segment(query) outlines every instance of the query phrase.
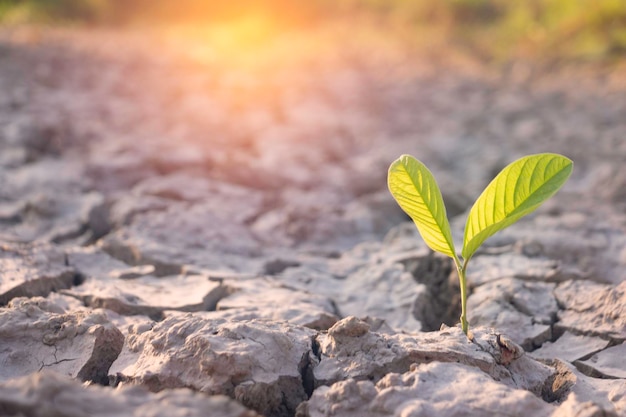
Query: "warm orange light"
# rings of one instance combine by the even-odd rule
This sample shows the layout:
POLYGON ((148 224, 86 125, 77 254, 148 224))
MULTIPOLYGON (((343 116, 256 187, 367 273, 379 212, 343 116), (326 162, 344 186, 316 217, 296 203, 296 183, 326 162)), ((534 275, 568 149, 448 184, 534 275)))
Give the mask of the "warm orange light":
POLYGON ((252 69, 271 59, 267 56, 273 54, 277 46, 285 37, 286 30, 284 25, 276 19, 261 13, 253 13, 223 21, 202 25, 170 27, 170 33, 176 41, 176 44, 194 59, 201 62, 217 64, 221 66, 231 66, 235 69, 240 68, 252 69))
POLYGON ((275 23, 265 16, 259 15, 253 15, 240 18, 238 20, 220 24, 215 26, 209 33, 209 37, 215 48, 227 54, 229 53, 244 55, 252 52, 268 44, 277 34, 277 29, 275 23))

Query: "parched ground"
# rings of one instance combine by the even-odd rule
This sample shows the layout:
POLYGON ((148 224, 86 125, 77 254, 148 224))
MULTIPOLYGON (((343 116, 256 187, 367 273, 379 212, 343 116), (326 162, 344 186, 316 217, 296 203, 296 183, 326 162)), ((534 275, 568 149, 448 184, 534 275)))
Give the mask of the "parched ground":
POLYGON ((260 49, 253 43, 235 51, 204 40, 155 33, 72 30, 3 30, 0 35, 0 414, 33 416, 178 415, 245 416, 611 416, 626 415, 626 238, 626 72, 618 67, 539 69, 519 63, 497 73, 441 45, 417 49, 348 32, 291 33, 260 49), (458 329, 458 286, 449 260, 431 253, 386 190, 387 166, 402 153, 415 155, 432 169, 442 189, 456 238, 461 238, 465 212, 497 171, 518 157, 537 152, 560 152, 575 161, 574 173, 565 188, 533 215, 490 239, 469 265, 471 341, 458 329))

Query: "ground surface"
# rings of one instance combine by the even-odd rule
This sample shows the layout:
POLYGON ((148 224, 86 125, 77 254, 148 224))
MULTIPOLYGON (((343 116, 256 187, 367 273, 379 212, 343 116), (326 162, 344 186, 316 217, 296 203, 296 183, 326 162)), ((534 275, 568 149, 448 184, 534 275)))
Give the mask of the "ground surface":
POLYGON ((369 49, 367 42, 324 43, 326 34, 292 39, 260 54, 235 56, 202 43, 184 46, 177 39, 128 33, 36 31, 2 31, 0 53, 0 415, 104 415, 424 416, 495 415, 579 416, 626 415, 626 344, 626 76, 604 69, 541 71, 519 64, 499 74, 442 50, 369 49), (575 172, 566 187, 535 214, 490 240, 469 266, 471 342, 455 326, 458 316, 458 290, 449 260, 430 253, 386 190, 386 167, 402 153, 413 154, 431 167, 443 191, 456 238, 461 238, 465 211, 499 169, 523 154, 560 151, 575 161, 575 172), (88 381, 108 387, 83 387, 76 381, 88 381))

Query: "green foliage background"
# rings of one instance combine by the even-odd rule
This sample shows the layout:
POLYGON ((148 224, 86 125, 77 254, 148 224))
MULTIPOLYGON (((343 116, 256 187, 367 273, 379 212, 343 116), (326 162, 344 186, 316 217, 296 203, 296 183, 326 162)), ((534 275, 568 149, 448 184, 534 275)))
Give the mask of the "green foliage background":
POLYGON ((626 0, 436 0, 243 0, 231 2, 198 0, 53 0, 0 0, 0 21, 7 23, 33 23, 127 24, 137 22, 165 23, 182 20, 198 20, 209 22, 246 13, 251 10, 297 18, 299 22, 321 22, 338 19, 374 18, 377 25, 402 29, 403 33, 416 37, 428 37, 435 31, 457 45, 486 60, 506 61, 512 58, 549 58, 590 61, 623 59, 626 55, 626 0))

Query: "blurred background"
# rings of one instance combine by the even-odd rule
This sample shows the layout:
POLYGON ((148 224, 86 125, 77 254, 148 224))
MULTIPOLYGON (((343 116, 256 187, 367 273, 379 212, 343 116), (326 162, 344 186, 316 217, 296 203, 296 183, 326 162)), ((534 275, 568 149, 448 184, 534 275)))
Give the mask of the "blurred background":
POLYGON ((233 36, 258 41, 291 31, 338 23, 359 24, 359 28, 369 27, 387 35, 399 36, 408 42, 443 40, 482 60, 499 64, 515 59, 531 59, 552 62, 565 60, 610 62, 622 58, 626 52, 626 3, 622 0, 537 0, 519 1, 497 0, 443 0, 437 1, 415 0, 245 0, 230 2, 191 0, 168 1, 164 0, 0 0, 0 21, 6 25, 33 24, 108 26, 135 26, 166 27, 179 26, 210 27, 217 32, 213 36, 224 37, 226 31, 237 32, 233 36))
MULTIPOLYGON (((225 218, 236 217, 245 228, 277 247, 307 245, 335 253, 369 238, 380 238, 405 218, 385 188, 388 165, 404 152, 414 155, 431 167, 441 186, 450 216, 462 214, 501 168, 524 153, 561 152, 576 161, 574 176, 560 196, 570 192, 572 204, 598 201, 626 205, 626 139, 626 2, 622 0, 243 0, 230 2, 190 0, 0 0, 0 166, 17 186, 0 188, 0 200, 13 204, 7 208, 10 238, 26 242, 52 233, 47 206, 40 209, 41 225, 14 213, 27 205, 33 188, 48 193, 51 186, 36 187, 17 167, 34 171, 38 180, 59 180, 62 192, 50 193, 51 201, 80 189, 98 193, 112 214, 87 242, 124 230, 135 211, 144 212, 156 202, 139 199, 131 204, 125 198, 145 194, 172 202, 199 200, 223 194, 228 201, 213 208, 225 218), (61 161, 67 177, 51 178, 49 164, 61 161), (189 195, 189 177, 205 185, 189 195), (259 207, 250 209, 247 194, 259 195, 259 207)), ((208 233, 189 246, 215 241, 208 233)))

